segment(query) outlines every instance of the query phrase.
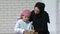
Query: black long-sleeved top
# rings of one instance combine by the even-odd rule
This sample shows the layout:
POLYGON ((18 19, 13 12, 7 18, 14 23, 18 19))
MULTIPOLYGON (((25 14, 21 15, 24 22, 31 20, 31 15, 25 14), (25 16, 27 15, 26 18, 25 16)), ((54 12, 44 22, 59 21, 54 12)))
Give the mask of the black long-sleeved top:
POLYGON ((38 32, 43 31, 48 31, 48 28, 47 23, 50 23, 49 18, 49 17, 48 13, 44 11, 44 12, 41 13, 43 14, 35 14, 33 10, 31 13, 30 21, 34 21, 33 22, 34 29, 38 32))

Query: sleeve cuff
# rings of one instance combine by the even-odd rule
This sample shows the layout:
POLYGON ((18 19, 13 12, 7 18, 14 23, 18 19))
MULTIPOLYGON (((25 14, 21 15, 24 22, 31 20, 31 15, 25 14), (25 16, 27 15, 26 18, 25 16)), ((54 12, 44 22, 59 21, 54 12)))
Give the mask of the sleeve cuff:
POLYGON ((22 29, 21 32, 22 34, 24 31, 24 29, 22 29))

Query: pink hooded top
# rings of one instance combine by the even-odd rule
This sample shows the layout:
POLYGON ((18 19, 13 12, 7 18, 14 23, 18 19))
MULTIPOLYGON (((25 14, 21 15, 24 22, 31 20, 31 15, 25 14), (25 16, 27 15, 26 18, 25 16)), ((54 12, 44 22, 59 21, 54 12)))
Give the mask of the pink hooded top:
POLYGON ((22 16, 26 16, 30 17, 31 13, 31 11, 27 9, 25 10, 23 10, 23 11, 19 17, 18 19, 22 19, 22 16))

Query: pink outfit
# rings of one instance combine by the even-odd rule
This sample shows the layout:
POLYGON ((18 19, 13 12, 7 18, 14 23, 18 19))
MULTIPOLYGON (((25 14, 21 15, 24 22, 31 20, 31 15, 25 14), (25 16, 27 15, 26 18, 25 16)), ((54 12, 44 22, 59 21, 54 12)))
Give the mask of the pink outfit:
POLYGON ((31 11, 27 9, 25 10, 21 13, 20 18, 17 19, 22 19, 22 16, 26 16, 30 17, 31 11))

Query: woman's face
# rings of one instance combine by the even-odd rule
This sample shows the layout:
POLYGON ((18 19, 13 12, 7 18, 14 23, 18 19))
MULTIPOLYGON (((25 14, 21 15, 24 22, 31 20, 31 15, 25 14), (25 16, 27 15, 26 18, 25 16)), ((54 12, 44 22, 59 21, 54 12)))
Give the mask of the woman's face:
POLYGON ((22 16, 22 19, 25 21, 29 21, 29 17, 27 16, 22 16))
POLYGON ((34 7, 34 10, 35 14, 39 14, 40 12, 41 11, 37 8, 39 7, 34 7))

